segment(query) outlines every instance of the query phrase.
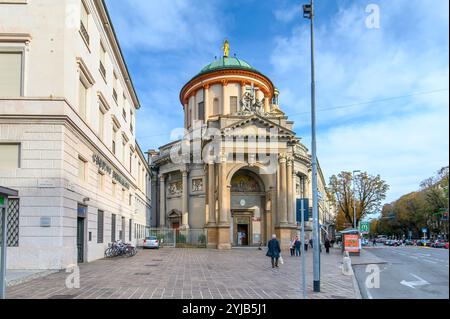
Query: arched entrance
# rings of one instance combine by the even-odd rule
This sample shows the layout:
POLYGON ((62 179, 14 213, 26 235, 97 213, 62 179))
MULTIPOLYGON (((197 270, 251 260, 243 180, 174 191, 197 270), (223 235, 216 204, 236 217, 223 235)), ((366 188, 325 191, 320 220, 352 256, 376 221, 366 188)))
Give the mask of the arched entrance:
POLYGON ((252 171, 244 168, 237 171, 233 176, 230 183, 231 201, 230 206, 231 210, 230 237, 233 246, 244 246, 259 245, 259 243, 265 241, 264 227, 265 195, 265 190, 264 185, 260 177, 252 171))

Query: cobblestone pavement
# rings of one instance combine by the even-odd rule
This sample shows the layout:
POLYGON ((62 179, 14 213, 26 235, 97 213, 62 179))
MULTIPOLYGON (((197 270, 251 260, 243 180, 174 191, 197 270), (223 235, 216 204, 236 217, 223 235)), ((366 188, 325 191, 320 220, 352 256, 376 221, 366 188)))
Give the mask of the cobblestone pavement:
MULTIPOLYGON (((66 279, 69 274, 63 271, 7 288, 7 298, 96 299, 146 299, 150 298, 161 299, 219 299, 223 298, 230 299, 275 299, 302 298, 301 281, 301 257, 289 257, 286 251, 283 255, 285 263, 278 268, 272 269, 269 258, 265 256, 265 250, 260 251, 256 248, 239 248, 226 251, 207 249, 189 249, 163 248, 159 250, 139 250, 138 254, 131 258, 123 258, 105 259, 80 265, 80 288, 66 288, 66 279)), ((337 249, 332 249, 330 254, 321 253, 321 293, 312 293, 312 250, 306 251, 307 265, 308 298, 316 299, 329 298, 337 299, 346 298, 358 298, 359 291, 355 290, 353 277, 343 275, 340 268, 343 259, 337 249)))

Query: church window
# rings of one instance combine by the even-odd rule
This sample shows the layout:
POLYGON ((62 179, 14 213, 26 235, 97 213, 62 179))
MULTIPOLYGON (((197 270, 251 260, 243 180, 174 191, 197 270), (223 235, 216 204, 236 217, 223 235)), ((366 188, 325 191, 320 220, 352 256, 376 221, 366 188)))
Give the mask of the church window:
POLYGON ((198 102, 198 120, 203 121, 205 121, 205 115, 204 102, 200 102, 199 104, 198 102))
POLYGON ((237 112, 237 96, 230 96, 230 113, 233 114, 237 112))
POLYGON ((220 113, 219 108, 219 100, 218 98, 214 98, 213 103, 213 113, 214 115, 218 115, 220 113))

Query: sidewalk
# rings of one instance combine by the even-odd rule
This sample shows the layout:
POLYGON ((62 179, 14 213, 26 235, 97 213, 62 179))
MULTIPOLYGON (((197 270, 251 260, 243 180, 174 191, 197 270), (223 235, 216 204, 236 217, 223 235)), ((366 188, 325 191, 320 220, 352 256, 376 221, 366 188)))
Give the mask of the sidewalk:
POLYGON ((6 286, 8 287, 16 285, 30 281, 37 278, 44 277, 53 273, 58 272, 57 270, 7 270, 6 273, 6 286))
MULTIPOLYGON (((7 298, 70 299, 210 299, 302 299, 301 258, 289 256, 289 252, 283 251, 284 264, 274 270, 271 266, 269 257, 265 257, 266 249, 260 250, 256 248, 236 249, 225 251, 206 249, 164 248, 158 250, 139 250, 137 255, 131 258, 117 258, 100 260, 80 265, 80 288, 66 288, 66 281, 68 274, 65 270, 7 288, 7 298)), ((313 282, 312 251, 308 249, 306 253, 307 299, 359 299, 360 295, 358 286, 353 275, 347 276, 342 273, 342 255, 339 249, 330 249, 330 254, 321 253, 321 293, 314 293, 312 287, 313 282)))

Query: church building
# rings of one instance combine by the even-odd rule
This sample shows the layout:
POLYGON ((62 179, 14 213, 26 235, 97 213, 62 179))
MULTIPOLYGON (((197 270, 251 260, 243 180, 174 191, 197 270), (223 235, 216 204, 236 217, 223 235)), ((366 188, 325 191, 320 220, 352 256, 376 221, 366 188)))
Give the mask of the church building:
MULTIPOLYGON (((207 247, 227 250, 234 246, 255 246, 266 243, 274 233, 281 241, 282 247, 287 247, 291 238, 299 233, 299 224, 296 217, 296 198, 309 198, 309 212, 312 206, 311 169, 311 155, 293 130, 293 122, 288 119, 279 104, 279 92, 270 79, 243 60, 229 55, 229 43, 225 41, 223 56, 206 66, 183 86, 180 93, 180 101, 184 111, 184 136, 179 140, 160 147, 158 152, 150 149, 149 153, 154 177, 152 187, 155 203, 152 207, 156 227, 182 229, 207 229, 207 247)), ((320 225, 325 233, 335 211, 328 200, 324 178, 319 166, 318 175, 320 225)), ((311 231, 312 223, 310 218, 305 225, 307 230, 311 231)))

